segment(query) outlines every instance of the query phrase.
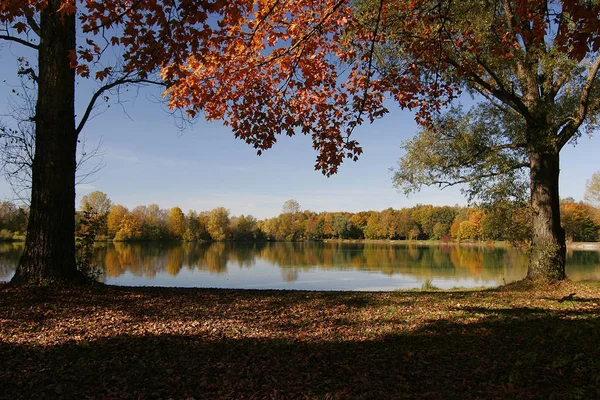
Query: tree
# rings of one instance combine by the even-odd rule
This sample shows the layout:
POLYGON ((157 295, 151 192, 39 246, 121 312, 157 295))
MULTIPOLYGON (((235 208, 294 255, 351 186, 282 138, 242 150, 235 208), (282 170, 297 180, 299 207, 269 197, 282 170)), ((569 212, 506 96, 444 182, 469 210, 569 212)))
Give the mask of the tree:
MULTIPOLYGON (((508 198, 529 198, 532 215, 532 247, 527 278, 557 281, 565 277, 565 233, 560 222, 558 177, 560 169, 559 154, 565 145, 576 140, 584 130, 595 130, 600 113, 597 77, 600 66, 600 24, 597 18, 600 5, 594 2, 565 1, 527 1, 499 0, 492 3, 482 1, 434 2, 425 0, 412 2, 404 7, 383 7, 375 21, 381 33, 376 50, 378 69, 401 105, 418 109, 417 118, 423 127, 416 137, 404 144, 406 154, 400 161, 394 177, 395 186, 408 192, 419 189, 423 185, 449 186, 464 183, 468 195, 490 201, 508 198), (460 91, 478 94, 479 103, 466 112, 457 106, 445 111, 444 105, 450 104, 460 91)), ((377 7, 365 0, 366 8, 362 18, 368 19, 377 7)))
POLYGON ((122 223, 125 217, 129 212, 127 208, 121 205, 115 205, 110 208, 107 217, 107 221, 108 235, 114 238, 118 231, 121 229, 122 223))
POLYGON ((98 235, 108 235, 107 220, 108 214, 112 206, 112 202, 105 193, 99 191, 95 191, 81 198, 80 207, 83 218, 79 222, 79 236, 86 234, 88 239, 86 240, 90 243, 89 247, 93 246, 93 242, 98 235))
POLYGON ((572 203, 561 204, 561 210, 563 217, 563 224, 567 237, 571 240, 578 242, 586 242, 597 241, 600 227, 594 223, 594 211, 591 206, 584 203, 572 203))
MULTIPOLYGON (((331 176, 345 159, 356 160, 363 150, 351 135, 358 124, 385 115, 384 98, 389 94, 403 106, 417 109, 417 119, 428 127, 436 126, 435 112, 465 88, 497 100, 503 125, 511 128, 510 138, 526 138, 523 142, 484 141, 483 149, 505 151, 499 159, 506 168, 494 169, 490 174, 505 172, 518 158, 506 156, 511 149, 526 155, 531 171, 531 199, 534 216, 534 241, 529 278, 560 279, 564 274, 564 237, 558 215, 558 153, 564 144, 578 135, 580 126, 595 127, 595 78, 600 62, 590 61, 600 42, 596 40, 598 30, 597 5, 571 0, 556 2, 498 0, 501 7, 493 7, 481 1, 433 2, 429 0, 403 1, 390 6, 385 0, 350 3, 342 0, 250 1, 203 0, 196 2, 171 0, 145 1, 5 0, 0 3, 0 39, 38 52, 38 71, 26 64, 19 70, 37 83, 35 149, 32 171, 31 213, 25 250, 13 281, 18 282, 76 278, 73 231, 75 153, 78 137, 96 103, 121 85, 153 82, 157 72, 167 88, 165 95, 170 107, 183 110, 191 117, 201 113, 210 120, 222 120, 235 135, 254 147, 259 154, 273 146, 279 135, 309 134, 317 154, 315 168, 331 176), (95 79, 100 85, 78 123, 74 121, 75 77, 95 79), (112 63, 107 68, 102 57, 108 54, 112 63), (85 39, 77 46, 77 36, 85 39)), ((488 159, 486 150, 467 160, 488 159)))
POLYGON ((229 211, 223 207, 219 207, 210 211, 208 218, 207 230, 210 235, 211 239, 215 241, 223 241, 229 238, 230 230, 230 224, 229 211))
POLYGON ((332 224, 333 233, 334 237, 341 239, 348 238, 352 230, 353 226, 347 216, 342 214, 338 214, 333 217, 332 224))
MULTIPOLYGON (((235 239, 239 241, 248 241, 252 240, 256 238, 258 234, 256 224, 257 223, 256 218, 250 215, 246 216, 242 214, 238 219, 237 217, 235 227, 231 229, 234 231, 235 239)), ((232 220, 232 226, 233 224, 233 218, 232 220)))
POLYGON ((586 188, 584 198, 586 201, 596 206, 600 206, 600 171, 593 174, 590 180, 586 181, 586 188))
MULTIPOLYGON (((29 117, 35 124, 35 138, 33 159, 31 163, 31 191, 30 214, 24 251, 12 282, 38 282, 44 280, 77 280, 81 275, 76 269, 74 230, 76 151, 81 132, 98 100, 120 85, 144 81, 149 71, 157 67, 150 62, 145 68, 137 68, 132 64, 136 57, 131 57, 135 51, 131 46, 123 52, 120 62, 111 67, 93 68, 103 64, 100 59, 105 52, 94 40, 106 40, 107 29, 113 26, 126 4, 105 4, 115 2, 80 2, 61 0, 33 1, 8 0, 0 2, 0 40, 36 52, 37 60, 31 62, 22 57, 18 74, 29 78, 35 84, 35 111, 29 117), (101 85, 92 96, 81 118, 76 123, 75 110, 75 76, 95 78, 101 85), (76 46, 77 29, 81 35, 87 36, 85 44, 76 46), (104 11, 108 14, 102 27, 100 17, 104 11), (79 10, 80 23, 76 24, 76 14, 79 10)), ((119 40, 110 40, 110 35, 106 43, 116 45, 119 40)))
POLYGON ((92 211, 100 215, 107 215, 111 209, 112 205, 112 201, 108 197, 106 194, 100 191, 94 191, 82 197, 80 204, 81 211, 92 211))
POLYGON ((182 239, 184 234, 186 230, 186 224, 185 217, 182 211, 179 207, 173 207, 169 212, 167 218, 167 228, 169 235, 173 238, 178 239, 182 239))
POLYGON ((167 214, 166 210, 162 210, 157 204, 151 204, 144 208, 144 215, 143 238, 153 240, 160 240, 164 238, 168 235, 167 220, 167 214))
POLYGON ((351 16, 351 9, 339 0, 258 2, 214 0, 188 1, 170 0, 144 1, 108 0, 3 0, 0 4, 0 40, 23 49, 36 52, 37 62, 24 59, 17 73, 34 82, 35 114, 29 117, 35 121, 35 152, 32 164, 31 210, 24 252, 12 282, 38 282, 42 280, 77 280, 74 254, 75 154, 80 135, 94 108, 124 86, 157 83, 157 78, 169 89, 165 94, 171 106, 184 110, 192 118, 201 111, 209 119, 222 119, 237 136, 256 148, 258 154, 272 146, 280 134, 310 133, 318 155, 315 167, 330 176, 345 158, 356 159, 362 150, 350 136, 352 129, 366 116, 374 118, 373 112, 362 113, 372 101, 359 95, 367 86, 360 76, 352 77, 352 84, 342 87, 336 83, 339 71, 347 70, 335 58, 346 58, 344 47, 338 40, 351 16), (78 120, 75 115, 75 82, 80 79, 94 80, 98 86, 78 120), (344 103, 338 110, 330 105, 344 103))
POLYGON ((285 201, 282 207, 282 214, 295 214, 300 212, 301 210, 300 204, 295 200, 293 199, 292 199, 285 201))

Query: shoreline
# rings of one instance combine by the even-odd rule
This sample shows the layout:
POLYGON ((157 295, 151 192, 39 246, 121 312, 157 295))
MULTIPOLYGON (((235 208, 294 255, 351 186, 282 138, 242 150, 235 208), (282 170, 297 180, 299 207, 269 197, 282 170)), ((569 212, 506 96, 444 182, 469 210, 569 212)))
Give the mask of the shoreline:
MULTIPOLYGON (((460 241, 422 240, 405 240, 383 239, 324 239, 323 242, 328 243, 333 243, 380 244, 407 245, 432 246, 453 246, 476 247, 496 247, 500 248, 507 247, 515 247, 511 243, 504 241, 460 241)), ((567 242, 566 244, 567 250, 577 250, 600 251, 600 242, 567 242)))

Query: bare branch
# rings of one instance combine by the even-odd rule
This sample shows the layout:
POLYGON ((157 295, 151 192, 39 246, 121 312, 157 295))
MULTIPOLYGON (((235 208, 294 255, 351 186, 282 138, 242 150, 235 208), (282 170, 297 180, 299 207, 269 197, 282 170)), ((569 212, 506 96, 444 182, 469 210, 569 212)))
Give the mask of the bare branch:
POLYGON ((12 41, 33 49, 37 50, 38 46, 23 39, 9 35, 0 35, 0 39, 6 40, 8 41, 12 41))
POLYGON ((34 20, 33 16, 27 16, 26 18, 29 25, 33 32, 37 34, 39 38, 41 31, 39 25, 35 19, 34 20))
POLYGON ((38 77, 35 72, 33 68, 29 67, 31 68, 21 69, 16 73, 19 75, 29 75, 37 84, 38 80, 38 77))
POLYGON ((110 83, 103 86, 97 91, 93 95, 89 102, 84 114, 76 129, 76 135, 78 136, 89 118, 94 107, 97 101, 103 93, 112 89, 120 85, 127 84, 151 84, 159 86, 165 86, 165 83, 145 79, 129 78, 129 75, 126 75, 110 83))

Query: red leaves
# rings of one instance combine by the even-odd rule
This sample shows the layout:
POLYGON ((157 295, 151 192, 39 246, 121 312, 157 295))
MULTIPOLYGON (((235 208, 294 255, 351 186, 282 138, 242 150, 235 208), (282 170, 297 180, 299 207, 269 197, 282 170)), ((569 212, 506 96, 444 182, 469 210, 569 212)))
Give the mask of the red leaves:
MULTIPOLYGON (((360 153, 358 144, 349 138, 356 126, 384 115, 388 110, 382 105, 386 96, 397 100, 401 107, 415 109, 418 122, 427 124, 433 114, 458 95, 464 82, 476 76, 482 82, 495 83, 480 61, 485 57, 489 65, 512 65, 527 49, 541 46, 552 34, 548 24, 557 25, 556 45, 578 61, 600 48, 600 6, 569 0, 551 4, 555 20, 550 20, 546 2, 538 0, 515 0, 510 2, 512 14, 499 10, 481 21, 466 19, 462 3, 432 3, 426 0, 406 0, 384 3, 380 14, 366 5, 362 9, 353 8, 349 1, 327 0, 200 0, 153 0, 137 1, 115 0, 64 0, 59 12, 72 13, 79 6, 78 16, 85 38, 82 46, 77 49, 77 61, 70 54, 72 66, 80 76, 106 80, 110 74, 100 62, 105 50, 113 46, 123 58, 118 62, 123 71, 132 72, 143 78, 158 72, 169 86, 165 94, 171 107, 183 108, 191 118, 202 112, 208 119, 221 120, 232 128, 233 134, 261 151, 272 147, 278 135, 311 134, 318 155, 316 167, 327 174, 334 173, 345 158, 356 159, 360 153), (399 62, 383 68, 376 63, 399 57, 399 62), (559 18, 568 19, 573 23, 560 23, 559 18)), ((9 22, 17 34, 27 32, 26 15, 33 15, 45 5, 44 1, 2 0, 0 4, 0 22, 9 22)))

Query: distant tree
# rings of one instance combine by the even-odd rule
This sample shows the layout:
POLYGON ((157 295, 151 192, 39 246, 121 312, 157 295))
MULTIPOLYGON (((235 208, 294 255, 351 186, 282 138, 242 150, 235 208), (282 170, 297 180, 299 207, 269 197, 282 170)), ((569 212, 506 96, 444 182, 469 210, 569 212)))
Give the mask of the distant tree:
POLYGON ((459 228, 458 237, 461 240, 471 239, 475 239, 477 235, 477 228, 474 223, 468 220, 467 220, 460 222, 459 228))
POLYGON ((584 198, 586 201, 592 204, 597 207, 600 207, 600 170, 599 172, 594 173, 590 179, 586 183, 586 188, 584 198))
POLYGON ((561 212, 563 216, 563 226, 569 239, 574 241, 581 242, 598 241, 599 226, 594 221, 594 211, 591 206, 584 203, 567 203, 561 205, 561 212))
POLYGON ((193 210, 189 210, 185 217, 187 227, 185 231, 183 236, 183 240, 188 241, 196 241, 200 239, 200 231, 201 229, 200 222, 198 218, 198 214, 193 210))
POLYGON ((160 240, 168 236, 167 219, 167 214, 166 210, 162 210, 157 204, 149 204, 144 211, 143 239, 160 240))
POLYGON ((217 241, 223 241, 228 239, 230 234, 230 222, 229 211, 222 207, 221 207, 211 210, 208 216, 208 222, 207 229, 210 236, 212 240, 217 241))
POLYGON ((235 227, 232 228, 236 240, 243 241, 250 241, 256 239, 258 235, 257 230, 256 222, 256 218, 250 215, 246 216, 241 214, 236 220, 235 227))
POLYGON ((113 205, 108 212, 107 221, 108 235, 114 238, 117 233, 121 228, 121 224, 125 217, 129 212, 127 208, 121 205, 113 205))
POLYGON ((334 236, 340 239, 345 239, 349 237, 351 232, 353 228, 352 224, 348 218, 344 215, 337 214, 333 218, 332 227, 334 236))
POLYGON ((323 239, 324 235, 323 228, 324 223, 323 219, 318 217, 317 215, 312 215, 307 221, 305 232, 306 239, 311 240, 319 240, 323 239))
POLYGON ((112 202, 104 192, 98 191, 94 191, 82 197, 80 204, 81 210, 86 211, 92 211, 98 214, 104 215, 108 213, 112 206, 112 202))
MULTIPOLYGON (((105 193, 98 191, 94 191, 82 197, 80 204, 80 209, 85 216, 84 220, 87 221, 87 226, 86 231, 88 231, 92 225, 94 228, 93 239, 100 235, 108 235, 107 226, 107 216, 112 206, 112 202, 105 193)), ((83 232, 79 232, 80 235, 83 232)))
POLYGON ((378 223, 377 232, 376 236, 381 239, 395 239, 398 235, 398 215, 397 211, 392 208, 389 208, 384 210, 380 213, 378 223))
POLYGON ((186 222, 185 217, 182 211, 179 207, 174 207, 170 209, 167 218, 167 229, 170 237, 177 239, 182 239, 184 234, 186 230, 186 222))
POLYGON ((381 237, 379 237, 380 225, 380 213, 376 212, 372 212, 368 218, 366 226, 364 231, 364 235, 366 239, 377 239, 381 237))
POLYGON ((199 239, 202 240, 210 240, 211 238, 208 230, 209 220, 209 212, 203 211, 205 212, 201 212, 198 214, 199 230, 199 239))
POLYGON ((23 233, 26 231, 27 217, 27 210, 23 207, 17 207, 14 203, 7 201, 0 202, 0 230, 6 230, 12 233, 23 233))
POLYGON ((450 228, 450 234, 453 239, 455 239, 460 240, 461 236, 460 231, 461 223, 466 220, 460 215, 456 215, 456 216, 450 228))
POLYGON ((400 238, 407 239, 411 236, 411 232, 417 225, 412 216, 412 210, 408 209, 400 209, 397 215, 397 233, 400 238))
POLYGON ((436 222, 434 226, 433 227, 433 233, 431 238, 436 240, 440 240, 445 236, 450 234, 450 227, 451 225, 440 222, 436 222))
POLYGON ((292 214, 299 213, 301 210, 300 204, 295 200, 294 199, 290 199, 285 202, 282 207, 282 214, 292 214))

